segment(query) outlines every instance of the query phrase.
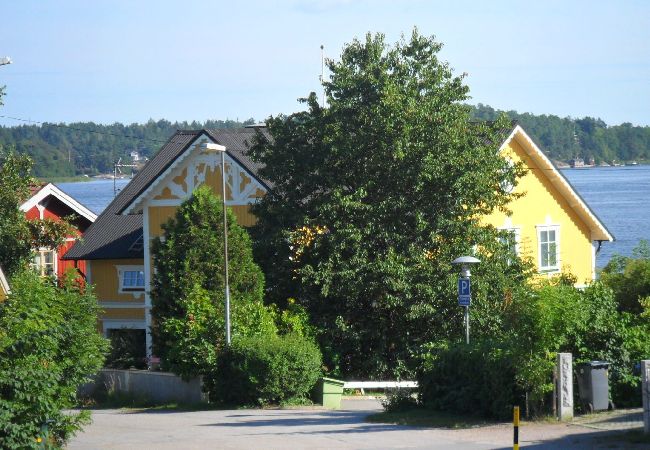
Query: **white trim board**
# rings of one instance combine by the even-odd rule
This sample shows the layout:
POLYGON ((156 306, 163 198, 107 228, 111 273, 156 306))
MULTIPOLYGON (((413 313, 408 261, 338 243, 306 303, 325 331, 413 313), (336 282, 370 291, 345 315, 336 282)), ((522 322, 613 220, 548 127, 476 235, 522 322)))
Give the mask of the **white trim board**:
POLYGON ((591 240, 613 241, 614 237, 600 221, 567 180, 544 153, 523 129, 520 125, 516 125, 511 133, 498 149, 501 153, 514 138, 521 145, 524 150, 533 160, 544 175, 565 199, 569 205, 577 214, 590 230, 591 234, 591 240))
POLYGON ((46 184, 29 199, 20 206, 21 211, 26 212, 30 210, 50 195, 58 199, 72 209, 78 214, 91 222, 95 221, 97 217, 94 213, 70 196, 51 183, 46 184))
POLYGON ((0 268, 0 287, 8 296, 11 292, 10 287, 8 282, 1 267, 0 268))

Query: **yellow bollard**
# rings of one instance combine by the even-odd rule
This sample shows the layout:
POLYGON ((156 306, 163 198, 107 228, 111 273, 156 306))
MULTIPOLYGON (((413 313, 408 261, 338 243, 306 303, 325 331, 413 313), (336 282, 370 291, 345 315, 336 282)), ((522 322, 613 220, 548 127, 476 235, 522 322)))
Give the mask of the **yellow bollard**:
POLYGON ((514 406, 513 417, 514 432, 513 441, 513 450, 519 450, 519 406, 514 406))

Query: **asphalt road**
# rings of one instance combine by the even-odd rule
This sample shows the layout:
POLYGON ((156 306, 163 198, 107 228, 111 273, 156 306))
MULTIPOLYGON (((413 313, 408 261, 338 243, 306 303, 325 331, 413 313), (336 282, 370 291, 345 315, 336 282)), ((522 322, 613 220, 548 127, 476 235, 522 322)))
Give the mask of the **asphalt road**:
MULTIPOLYGON (((226 410, 196 411, 192 412, 160 411, 93 410, 93 423, 70 442, 68 449, 311 449, 451 449, 468 450, 512 448, 512 428, 510 423, 462 430, 428 429, 364 422, 366 415, 380 410, 379 402, 372 400, 345 400, 342 411, 333 411, 318 409, 226 410)), ((551 449, 634 448, 611 440, 611 431, 596 430, 579 426, 552 423, 521 427, 521 448, 551 449)))

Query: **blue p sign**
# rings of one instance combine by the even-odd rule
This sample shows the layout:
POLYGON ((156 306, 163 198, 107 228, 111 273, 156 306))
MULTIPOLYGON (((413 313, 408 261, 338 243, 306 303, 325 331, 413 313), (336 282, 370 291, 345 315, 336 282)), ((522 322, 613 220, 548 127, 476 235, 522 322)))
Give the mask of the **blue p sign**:
POLYGON ((469 306, 471 301, 471 287, 469 278, 458 278, 458 302, 460 306, 469 306))

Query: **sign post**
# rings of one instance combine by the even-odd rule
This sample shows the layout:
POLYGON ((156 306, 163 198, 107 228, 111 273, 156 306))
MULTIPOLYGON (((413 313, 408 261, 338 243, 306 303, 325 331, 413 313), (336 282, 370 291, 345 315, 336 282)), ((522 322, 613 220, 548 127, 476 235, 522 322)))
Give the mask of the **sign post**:
POLYGON ((466 343, 469 344, 470 327, 469 320, 469 308, 471 304, 471 287, 470 278, 461 276, 458 280, 458 305, 464 307, 464 317, 466 337, 466 343))
POLYGON ((462 256, 452 261, 452 264, 461 264, 461 272, 458 281, 458 304, 465 308, 464 316, 466 340, 466 343, 469 344, 470 329, 469 316, 469 309, 471 302, 471 287, 470 278, 471 274, 469 268, 471 264, 475 264, 481 262, 477 258, 469 256, 462 256))

